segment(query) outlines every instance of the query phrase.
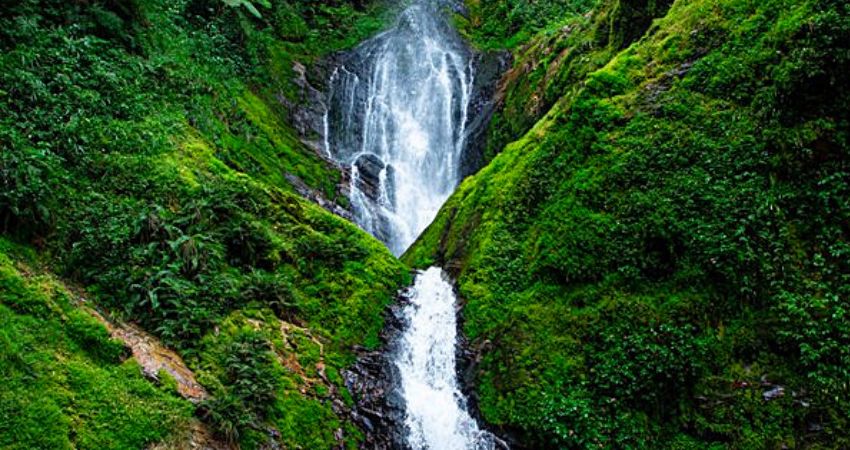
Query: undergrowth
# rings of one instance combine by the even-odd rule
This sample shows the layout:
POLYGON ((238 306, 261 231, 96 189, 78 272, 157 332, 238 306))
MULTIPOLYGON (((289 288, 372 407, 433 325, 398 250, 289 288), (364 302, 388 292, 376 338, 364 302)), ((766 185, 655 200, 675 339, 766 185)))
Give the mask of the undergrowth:
MULTIPOLYGON (((2 7, 0 23, 0 233, 34 248, 52 271, 85 286, 98 306, 124 319, 138 323, 178 350, 193 370, 204 372, 203 383, 215 396, 197 412, 223 437, 253 449, 275 440, 289 447, 328 448, 338 444, 334 427, 351 428, 331 410, 331 394, 286 387, 302 385, 302 375, 286 369, 270 349, 282 320, 306 329, 324 345, 327 371, 339 371, 352 362, 354 345, 376 346, 384 307, 407 277, 405 269, 382 245, 352 225, 296 195, 286 176, 291 174, 330 200, 339 200, 340 172, 304 143, 292 127, 293 106, 304 102, 305 91, 295 81, 299 65, 309 66, 336 51, 348 48, 381 29, 391 11, 383 2, 343 1, 281 1, 162 0, 66 2, 54 0, 26 0, 2 7), (260 312, 268 332, 221 333, 222 325, 234 315, 260 312), (312 410, 328 422, 305 422, 298 416, 312 410)), ((87 377, 130 377, 132 362, 102 374, 90 363, 60 396, 97 388, 87 377)), ((32 390, 33 398, 7 410, 8 414, 66 414, 47 403, 49 385, 32 390)), ((154 413, 139 422, 150 430, 123 447, 158 439, 169 427, 154 413)), ((107 430, 130 419, 103 415, 55 422, 75 431, 85 419, 107 430)), ((0 438, 34 448, 45 433, 20 435, 5 427, 0 438)), ((120 392, 122 383, 109 382, 102 389, 116 389, 115 395, 130 395, 141 381, 120 392)), ((302 348, 281 350, 286 357, 301 358, 302 348)), ((348 429, 346 446, 356 445, 357 433, 348 429)), ((304 371, 312 377, 316 365, 304 363, 304 371)), ((326 384, 343 386, 337 376, 326 384)), ((158 409, 141 404, 138 411, 158 409)))

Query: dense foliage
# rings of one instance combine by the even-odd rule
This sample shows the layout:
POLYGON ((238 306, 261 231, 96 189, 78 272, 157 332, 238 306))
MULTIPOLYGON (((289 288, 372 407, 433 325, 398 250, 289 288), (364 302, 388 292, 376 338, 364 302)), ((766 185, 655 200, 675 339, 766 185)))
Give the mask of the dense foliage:
POLYGON ((496 1, 486 0, 467 0, 465 4, 467 9, 464 14, 457 17, 461 31, 465 33, 478 48, 491 49, 513 48, 524 43, 542 30, 549 31, 555 30, 567 22, 585 14, 598 3, 598 0, 541 0, 535 1, 513 0, 496 1))
MULTIPOLYGON (((281 338, 281 321, 302 327, 324 346, 323 370, 336 371, 352 361, 352 345, 376 346, 383 308, 406 276, 403 267, 378 243, 353 226, 297 196, 286 178, 293 175, 329 199, 337 199, 338 170, 301 142, 290 124, 291 104, 303 101, 295 62, 307 64, 328 53, 354 44, 382 27, 384 8, 372 2, 310 1, 133 0, 69 2, 56 0, 26 0, 3 5, 0 18, 0 233, 34 246, 53 271, 86 286, 100 307, 119 317, 137 322, 180 351, 215 397, 198 411, 224 437, 240 441, 249 448, 275 438, 290 447, 327 448, 337 443, 332 424, 341 421, 332 410, 330 391, 343 382, 329 375, 324 389, 299 389, 319 370, 308 347, 273 348, 272 341, 281 338), (258 314, 264 330, 232 334, 220 332, 233 315, 258 314), (290 431, 296 416, 309 409, 328 423, 303 423, 298 433, 290 431), (301 373, 282 366, 290 358, 298 363, 301 373)), ((153 415, 138 424, 144 435, 126 437, 124 448, 159 438, 163 420, 153 415)), ((86 435, 75 425, 54 436, 87 448, 86 435)), ((41 447, 39 434, 13 435, 20 446, 41 447)), ((48 401, 50 384, 37 384, 30 394, 48 401)), ((130 369, 122 366, 97 377, 129 377, 130 369)), ((114 417, 102 416, 104 430, 124 424, 114 417)), ((26 412, 6 402, 4 415, 26 412)), ((0 442, 10 440, 9 428, 1 429, 0 442)), ((121 390, 121 383, 105 383, 105 388, 121 390)), ((31 414, 54 414, 48 406, 31 414)), ((12 301, 4 287, 1 301, 12 301)))
MULTIPOLYGON (((438 263, 455 271, 466 306, 464 327, 481 359, 476 368, 478 401, 484 419, 531 448, 844 448, 850 446, 850 242, 850 91, 850 5, 839 0, 466 0, 468 14, 456 20, 464 35, 479 49, 510 48, 516 59, 497 92, 500 106, 488 129, 486 169, 466 180, 405 259, 416 266, 438 263)), ((0 8, 0 403, 0 448, 140 448, 155 444, 178 446, 196 416, 223 438, 253 449, 274 441, 288 448, 355 447, 361 434, 337 412, 351 401, 338 372, 352 361, 354 345, 376 346, 383 308, 407 277, 403 266, 372 238, 294 193, 293 177, 330 200, 338 200, 339 171, 303 143, 293 129, 292 105, 305 102, 300 67, 360 41, 383 26, 386 4, 360 0, 21 0, 0 8), (138 323, 181 352, 211 396, 195 408, 168 388, 145 381, 127 351, 75 302, 60 278, 84 285, 99 309, 138 323)))
MULTIPOLYGON (((483 417, 535 448, 843 448, 850 445, 850 323, 847 319, 850 279, 849 252, 850 136, 850 5, 836 0, 678 0, 674 2, 608 0, 600 3, 593 14, 568 19, 561 28, 549 27, 514 50, 517 59, 502 88, 503 109, 490 126, 492 163, 464 183, 405 259, 418 265, 440 263, 457 269, 460 293, 466 299, 465 330, 484 355, 476 373, 483 417)), ((509 2, 470 2, 485 11, 509 2)), ((468 33, 485 47, 494 38, 468 33)), ((507 40, 515 29, 494 31, 507 40)))

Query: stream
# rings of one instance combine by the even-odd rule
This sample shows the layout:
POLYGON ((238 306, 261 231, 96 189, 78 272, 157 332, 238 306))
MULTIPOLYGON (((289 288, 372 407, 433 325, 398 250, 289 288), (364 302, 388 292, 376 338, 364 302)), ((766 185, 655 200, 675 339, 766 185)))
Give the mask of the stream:
MULTIPOLYGON (((417 0, 402 12, 394 27, 359 46, 346 61, 334 70, 329 81, 328 105, 324 117, 324 152, 349 170, 349 197, 356 224, 382 241, 397 256, 401 255, 433 220, 442 205, 458 185, 463 171, 462 156, 467 145, 470 104, 473 94, 474 69, 472 53, 447 20, 444 10, 450 3, 438 0, 417 0)), ((457 299, 451 283, 441 268, 432 267, 417 274, 402 311, 405 326, 392 347, 391 361, 397 370, 393 383, 404 403, 403 435, 409 448, 440 450, 476 450, 493 449, 497 440, 492 434, 481 429, 469 411, 457 378, 456 356, 458 347, 456 307, 457 299)))

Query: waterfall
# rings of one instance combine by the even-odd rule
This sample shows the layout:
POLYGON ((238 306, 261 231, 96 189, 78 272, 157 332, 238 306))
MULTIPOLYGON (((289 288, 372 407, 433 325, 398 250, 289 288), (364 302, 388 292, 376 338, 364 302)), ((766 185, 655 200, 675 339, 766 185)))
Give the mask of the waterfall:
POLYGON ((460 177, 460 159, 466 143, 468 110, 472 94, 473 70, 470 52, 448 23, 440 9, 442 1, 416 1, 403 12, 393 28, 360 46, 331 76, 329 101, 324 120, 324 152, 350 170, 349 198, 357 224, 384 242, 394 254, 400 255, 434 219, 440 207, 456 187, 460 177))
POLYGON ((409 303, 403 310, 404 317, 409 324, 397 345, 395 363, 399 370, 402 392, 407 408, 405 423, 408 432, 407 443, 412 449, 451 450, 489 450, 495 447, 496 439, 491 433, 480 429, 467 410, 466 401, 459 388, 456 376, 455 352, 456 330, 455 297, 452 286, 446 279, 441 269, 434 267, 418 274, 414 285, 408 294, 409 303))
MULTIPOLYGON (((393 28, 361 45, 333 71, 329 82, 330 90, 323 124, 325 154, 348 168, 350 188, 349 196, 356 223, 385 243, 395 255, 401 255, 433 220, 441 206, 457 186, 461 173, 461 159, 466 145, 468 114, 473 88, 473 67, 471 53, 447 21, 442 11, 446 0, 417 0, 404 11, 393 28)), ((408 291, 410 302, 403 311, 406 328, 394 344, 390 355, 398 373, 397 388, 405 406, 404 430, 407 446, 414 449, 449 450, 490 450, 499 441, 490 433, 480 429, 467 408, 467 402, 458 386, 455 361, 457 336, 454 291, 440 268, 431 268, 416 277, 415 285, 408 291)))

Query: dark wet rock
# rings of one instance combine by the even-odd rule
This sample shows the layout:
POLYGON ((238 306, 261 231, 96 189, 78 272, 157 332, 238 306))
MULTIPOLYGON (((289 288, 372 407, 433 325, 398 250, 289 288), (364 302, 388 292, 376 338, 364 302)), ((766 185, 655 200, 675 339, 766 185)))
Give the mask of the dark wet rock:
POLYGON ((376 201, 380 186, 380 173, 386 168, 386 164, 377 156, 373 154, 365 154, 358 157, 354 164, 358 171, 357 187, 371 199, 376 201))
POLYGON ((404 293, 399 295, 399 301, 385 311, 385 326, 381 335, 382 347, 375 351, 369 351, 361 347, 355 348, 358 355, 357 363, 343 373, 344 380, 355 401, 350 413, 350 419, 364 431, 365 439, 361 445, 362 449, 387 450, 405 449, 404 418, 404 401, 399 391, 398 381, 401 377, 391 359, 393 352, 392 346, 406 325, 401 312, 404 302, 404 293))
POLYGON ((484 164, 484 154, 487 144, 487 132, 490 121, 498 105, 496 94, 499 81, 504 73, 508 70, 511 64, 512 58, 509 52, 503 51, 501 52, 488 52, 475 54, 473 62, 475 70, 473 96, 470 102, 468 115, 466 147, 461 155, 460 168, 460 177, 463 178, 477 172, 484 164))
MULTIPOLYGON (((367 196, 371 200, 376 203, 380 202, 380 195, 381 175, 386 169, 384 182, 387 184, 387 192, 393 193, 394 175, 394 168, 385 164, 380 158, 373 154, 364 154, 356 159, 355 164, 358 173, 357 188, 367 196)), ((394 204, 394 199, 388 198, 389 204, 394 204)))
POLYGON ((353 216, 351 212, 338 204, 329 200, 320 192, 307 185, 299 178, 292 174, 286 174, 285 176, 286 180, 290 183, 298 194, 307 199, 317 204, 328 211, 347 220, 353 220, 353 216))
MULTIPOLYGON (((325 103, 328 109, 328 135, 324 137, 329 143, 335 159, 349 161, 361 147, 363 130, 361 125, 365 122, 365 109, 357 106, 368 103, 367 90, 355 89, 359 84, 367 81, 371 75, 371 67, 361 53, 369 53, 377 46, 379 41, 367 41, 358 48, 345 52, 338 53, 316 65, 314 72, 323 72, 326 76, 324 83, 325 103)), ((320 117, 321 122, 324 128, 324 117, 320 117)))
POLYGON ((295 129, 302 141, 316 152, 321 154, 323 134, 323 119, 325 112, 325 96, 323 92, 308 81, 307 68, 299 62, 294 62, 292 69, 294 75, 292 81, 296 88, 294 94, 286 95, 282 93, 276 95, 278 100, 287 112, 288 123, 295 129))

